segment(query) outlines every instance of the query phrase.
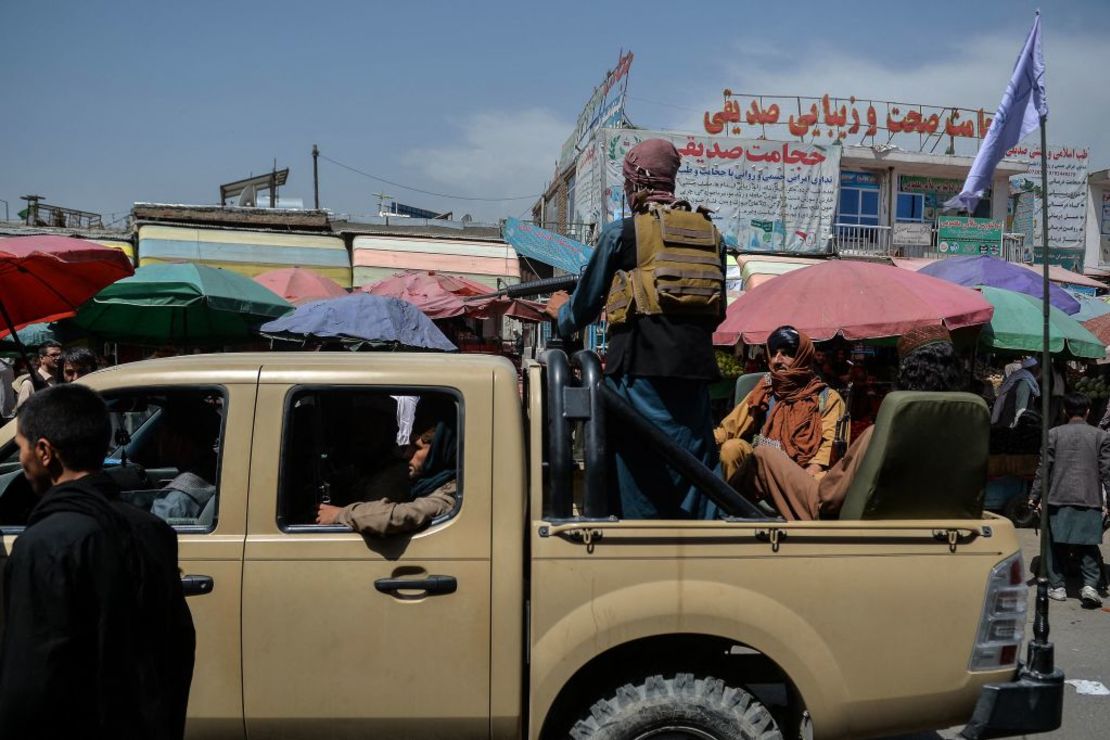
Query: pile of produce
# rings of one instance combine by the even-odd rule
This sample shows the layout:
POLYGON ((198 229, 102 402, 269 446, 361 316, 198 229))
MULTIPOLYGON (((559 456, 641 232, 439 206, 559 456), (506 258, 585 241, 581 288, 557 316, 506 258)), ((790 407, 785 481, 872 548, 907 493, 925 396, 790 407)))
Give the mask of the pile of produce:
POLYGON ((723 377, 727 379, 735 379, 743 374, 743 368, 739 360, 734 356, 732 352, 717 350, 715 354, 718 367, 723 377))
POLYGON ((1101 377, 1096 378, 1084 377, 1078 380, 1074 386, 1076 391, 1085 395, 1094 400, 1110 398, 1110 387, 1105 379, 1101 377))

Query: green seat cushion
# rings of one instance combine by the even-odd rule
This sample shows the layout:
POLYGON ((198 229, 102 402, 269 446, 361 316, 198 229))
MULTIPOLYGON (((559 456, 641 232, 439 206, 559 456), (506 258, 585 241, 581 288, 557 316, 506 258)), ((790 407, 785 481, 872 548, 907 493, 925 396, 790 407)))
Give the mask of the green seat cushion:
POLYGON ((750 373, 739 376, 736 381, 734 399, 733 404, 737 405, 746 397, 767 374, 764 372, 750 373))
POLYGON ((872 437, 856 474, 850 484, 840 515, 841 519, 978 519, 982 516, 987 470, 989 434, 989 410, 981 398, 971 393, 898 392, 888 394, 880 407, 872 437))

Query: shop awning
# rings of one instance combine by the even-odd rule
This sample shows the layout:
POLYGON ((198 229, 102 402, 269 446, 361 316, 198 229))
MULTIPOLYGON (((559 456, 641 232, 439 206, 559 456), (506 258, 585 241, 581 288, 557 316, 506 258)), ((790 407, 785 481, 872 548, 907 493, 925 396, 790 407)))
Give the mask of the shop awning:
POLYGON ((536 260, 573 274, 579 273, 588 261, 593 251, 590 246, 537 226, 514 218, 508 218, 502 228, 502 237, 520 256, 536 260))
MULTIPOLYGON (((1049 278, 1052 282, 1069 284, 1099 289, 1107 289, 1105 284, 1085 275, 1054 265, 1049 265, 1049 278)), ((1041 275, 1043 267, 1041 264, 1024 264, 1023 266, 1041 275)))

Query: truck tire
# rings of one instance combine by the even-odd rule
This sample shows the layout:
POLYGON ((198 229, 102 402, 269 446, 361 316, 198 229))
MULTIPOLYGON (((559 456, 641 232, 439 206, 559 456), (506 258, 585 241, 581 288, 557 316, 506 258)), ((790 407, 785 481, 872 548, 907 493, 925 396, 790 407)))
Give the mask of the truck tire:
POLYGON ((781 734, 770 712, 746 690, 724 685, 724 681, 711 677, 697 678, 691 673, 679 673, 671 680, 659 675, 650 676, 640 685, 627 684, 619 688, 614 696, 597 701, 590 709, 590 714, 576 723, 569 734, 576 740, 669 740, 681 738, 697 738, 701 740, 782 740, 781 734))

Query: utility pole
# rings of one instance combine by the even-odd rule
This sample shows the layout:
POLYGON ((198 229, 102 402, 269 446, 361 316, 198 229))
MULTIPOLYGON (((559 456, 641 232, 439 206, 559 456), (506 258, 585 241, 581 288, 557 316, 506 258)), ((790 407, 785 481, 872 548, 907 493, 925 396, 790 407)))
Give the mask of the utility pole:
POLYGON ((318 163, 319 151, 317 145, 313 144, 312 148, 313 170, 314 198, 314 208, 318 210, 320 207, 318 169, 318 163))
POLYGON ((8 222, 10 220, 9 211, 9 205, 6 200, 0 199, 0 202, 3 202, 5 210, 5 222, 8 222))

